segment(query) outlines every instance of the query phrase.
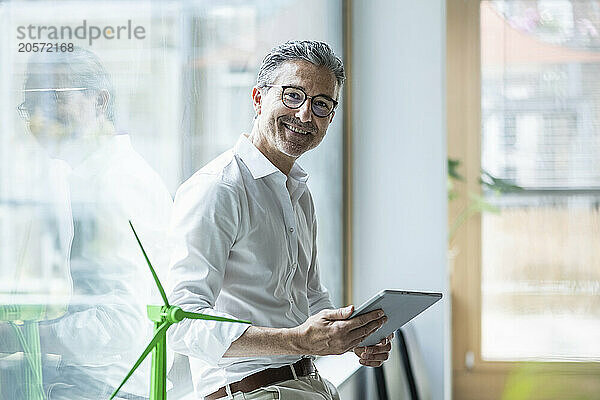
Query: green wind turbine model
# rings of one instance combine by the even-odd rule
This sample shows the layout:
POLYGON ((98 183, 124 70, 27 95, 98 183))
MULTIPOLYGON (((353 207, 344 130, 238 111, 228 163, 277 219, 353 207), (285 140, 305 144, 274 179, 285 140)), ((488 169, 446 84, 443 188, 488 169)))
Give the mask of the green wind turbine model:
POLYGON ((28 400, 43 400, 46 398, 42 387, 42 356, 40 346, 40 340, 38 322, 44 320, 46 315, 46 307, 42 305, 2 305, 0 308, 0 321, 4 321, 9 323, 18 339, 28 363, 28 367, 23 367, 20 372, 17 379, 21 382, 25 392, 23 394, 24 398, 28 400))
POLYGON ((175 305, 170 305, 164 290, 152 265, 132 224, 129 220, 130 226, 142 251, 164 303, 162 306, 152 305, 147 305, 147 312, 149 319, 154 322, 154 336, 146 348, 121 383, 113 393, 109 399, 113 399, 118 392, 151 351, 153 351, 152 359, 151 374, 150 400, 166 400, 166 377, 167 373, 166 366, 166 333, 169 327, 185 319, 196 319, 251 324, 251 322, 226 318, 185 311, 175 305))
MULTIPOLYGON (((67 305, 62 303, 42 304, 33 304, 26 301, 22 303, 19 299, 24 300, 28 297, 28 293, 20 293, 18 289, 13 289, 2 301, 0 305, 0 322, 6 322, 12 329, 20 345, 26 361, 14 378, 21 389, 20 395, 23 400, 46 400, 46 395, 43 390, 42 369, 42 354, 40 342, 39 322, 60 318, 66 311, 67 305)), ((21 251, 17 259, 16 274, 12 282, 17 282, 21 279, 18 274, 24 269, 24 262, 31 236, 31 222, 27 228, 23 243, 20 247, 21 251)), ((7 384, 9 382, 0 377, 0 386, 7 384)), ((3 394, 0 387, 0 397, 3 394)))

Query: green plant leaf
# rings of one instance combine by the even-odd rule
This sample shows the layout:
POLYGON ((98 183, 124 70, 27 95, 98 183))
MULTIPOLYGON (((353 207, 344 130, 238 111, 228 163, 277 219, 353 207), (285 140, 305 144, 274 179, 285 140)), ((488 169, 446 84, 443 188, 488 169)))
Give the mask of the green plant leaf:
POLYGON ((459 174, 457 170, 460 165, 460 161, 461 160, 448 158, 447 161, 448 176, 453 179, 457 180, 464 181, 464 177, 463 176, 459 174))
POLYGON ((482 196, 474 193, 470 193, 471 204, 474 212, 484 212, 499 213, 500 209, 490 203, 482 196))
POLYGON ((486 171, 482 169, 481 172, 480 183, 485 187, 499 193, 513 192, 522 191, 523 188, 515 184, 509 180, 498 178, 486 171))

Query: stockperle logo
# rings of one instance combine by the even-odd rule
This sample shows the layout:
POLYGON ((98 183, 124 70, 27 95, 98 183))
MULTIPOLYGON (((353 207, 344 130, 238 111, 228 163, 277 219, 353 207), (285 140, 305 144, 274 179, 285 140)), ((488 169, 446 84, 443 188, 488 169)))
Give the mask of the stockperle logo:
POLYGON ((124 25, 109 25, 101 26, 89 24, 85 18, 81 24, 74 27, 66 25, 61 26, 47 25, 31 25, 17 27, 17 40, 70 40, 74 39, 87 40, 89 45, 92 46, 94 41, 101 40, 144 40, 146 37, 146 29, 140 25, 136 25, 129 19, 124 25))

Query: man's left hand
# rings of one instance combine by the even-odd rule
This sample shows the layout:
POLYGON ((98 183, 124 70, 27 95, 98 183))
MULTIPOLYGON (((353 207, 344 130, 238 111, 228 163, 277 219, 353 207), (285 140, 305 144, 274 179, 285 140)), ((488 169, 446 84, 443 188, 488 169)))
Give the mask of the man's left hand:
POLYGON ((391 343, 394 335, 393 333, 385 338, 381 340, 381 342, 375 345, 364 347, 356 347, 353 352, 360 358, 359 362, 363 365, 371 367, 378 367, 382 365, 384 361, 389 358, 389 353, 391 349, 391 343))

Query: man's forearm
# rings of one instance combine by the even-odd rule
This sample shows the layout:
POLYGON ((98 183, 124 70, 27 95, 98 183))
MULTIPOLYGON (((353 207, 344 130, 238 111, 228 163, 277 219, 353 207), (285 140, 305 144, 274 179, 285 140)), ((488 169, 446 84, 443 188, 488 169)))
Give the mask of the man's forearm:
POLYGON ((238 339, 233 342, 225 353, 223 357, 241 357, 256 356, 279 355, 305 355, 307 351, 303 349, 298 330, 294 328, 273 328, 250 326, 238 339))

